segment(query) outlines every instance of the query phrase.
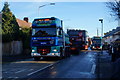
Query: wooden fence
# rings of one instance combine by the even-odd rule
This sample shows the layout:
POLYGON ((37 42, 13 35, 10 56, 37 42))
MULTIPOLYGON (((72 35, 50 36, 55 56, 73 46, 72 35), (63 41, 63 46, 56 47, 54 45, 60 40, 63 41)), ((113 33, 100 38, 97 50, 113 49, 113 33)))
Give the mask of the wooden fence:
POLYGON ((23 50, 23 45, 22 41, 11 41, 13 42, 6 43, 2 43, 2 55, 17 55, 22 54, 23 50))

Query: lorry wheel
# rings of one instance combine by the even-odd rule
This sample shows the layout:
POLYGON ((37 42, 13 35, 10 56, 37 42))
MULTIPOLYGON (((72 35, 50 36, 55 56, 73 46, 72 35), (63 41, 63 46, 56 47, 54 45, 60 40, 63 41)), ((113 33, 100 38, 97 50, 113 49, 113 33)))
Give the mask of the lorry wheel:
POLYGON ((65 59, 68 55, 68 51, 66 47, 65 50, 65 59))
POLYGON ((63 59, 64 58, 63 53, 63 48, 61 46, 60 51, 60 59, 63 59))
POLYGON ((68 52, 68 57, 72 56, 71 55, 70 48, 68 48, 69 52, 68 50, 69 54, 68 52))
POLYGON ((39 61, 40 59, 40 57, 34 57, 35 62, 36 61, 39 61))
POLYGON ((66 57, 70 57, 70 51, 68 46, 65 51, 66 57))

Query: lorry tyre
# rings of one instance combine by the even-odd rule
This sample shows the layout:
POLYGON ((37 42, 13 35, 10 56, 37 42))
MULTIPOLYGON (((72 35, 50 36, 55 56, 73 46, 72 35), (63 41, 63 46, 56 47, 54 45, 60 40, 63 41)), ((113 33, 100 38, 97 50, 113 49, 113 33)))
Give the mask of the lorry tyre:
POLYGON ((35 62, 36 61, 39 61, 40 59, 40 57, 34 57, 35 62))
POLYGON ((68 55, 68 51, 66 46, 65 51, 65 59, 68 55))
POLYGON ((68 57, 70 57, 71 56, 70 47, 68 47, 68 57))
POLYGON ((61 46, 60 51, 60 59, 63 59, 64 55, 63 57, 63 48, 61 46))
POLYGON ((68 46, 65 51, 66 55, 66 57, 70 57, 70 51, 68 46))

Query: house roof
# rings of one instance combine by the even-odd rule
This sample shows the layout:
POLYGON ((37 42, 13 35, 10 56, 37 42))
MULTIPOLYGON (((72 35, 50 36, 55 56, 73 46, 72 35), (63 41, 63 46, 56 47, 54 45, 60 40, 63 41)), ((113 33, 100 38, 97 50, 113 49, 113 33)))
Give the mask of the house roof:
POLYGON ((17 19, 18 25, 22 28, 30 28, 32 25, 32 23, 24 21, 25 20, 21 20, 17 18, 16 21, 17 19))
POLYGON ((107 32, 109 33, 104 36, 105 37, 106 37, 114 35, 119 33, 120 31, 120 27, 116 27, 118 28, 111 30, 113 31, 107 32))
MULTIPOLYGON (((32 23, 24 21, 25 20, 21 20, 17 18, 16 21, 17 19, 18 25, 22 28, 30 28, 32 25, 32 23)), ((2 14, 0 12, 0 22, 2 22, 2 14)))

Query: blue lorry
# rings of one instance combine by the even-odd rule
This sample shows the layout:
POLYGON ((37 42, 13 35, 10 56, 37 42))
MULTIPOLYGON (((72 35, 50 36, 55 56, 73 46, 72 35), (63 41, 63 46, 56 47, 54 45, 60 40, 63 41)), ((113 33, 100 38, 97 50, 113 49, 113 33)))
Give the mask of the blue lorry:
POLYGON ((54 17, 50 17, 52 18, 40 18, 34 19, 33 23, 32 24, 32 37, 31 42, 32 50, 31 55, 34 59, 35 60, 39 60, 42 56, 43 58, 46 57, 57 57, 61 58, 70 56, 69 49, 69 44, 70 44, 69 40, 69 36, 66 34, 65 33, 63 30, 62 20, 59 19, 54 17))

